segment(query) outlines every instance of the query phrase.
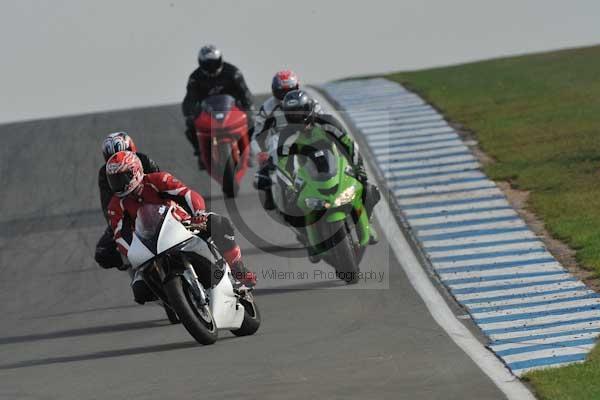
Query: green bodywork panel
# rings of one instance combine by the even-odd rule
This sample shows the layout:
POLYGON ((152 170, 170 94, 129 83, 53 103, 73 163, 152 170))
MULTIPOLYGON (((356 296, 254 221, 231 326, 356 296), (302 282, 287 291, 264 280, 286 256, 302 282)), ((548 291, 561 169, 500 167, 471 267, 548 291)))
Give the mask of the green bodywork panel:
POLYGON ((318 127, 314 127, 310 134, 303 133, 298 135, 291 144, 292 154, 277 157, 277 175, 286 181, 285 201, 294 205, 297 210, 301 210, 306 219, 308 239, 311 245, 316 245, 321 242, 317 230, 315 216, 319 215, 328 222, 342 221, 352 216, 353 209, 358 217, 356 224, 360 244, 364 246, 368 244, 370 233, 369 221, 363 205, 362 198, 363 185, 354 177, 353 168, 329 135, 318 127), (324 176, 315 176, 315 168, 310 169, 312 161, 306 155, 320 150, 329 151, 330 172, 336 172, 324 176), (353 198, 345 204, 339 207, 335 207, 335 202, 338 197, 352 186, 356 189, 353 198), (306 205, 306 199, 317 200, 330 206, 312 208, 306 205))

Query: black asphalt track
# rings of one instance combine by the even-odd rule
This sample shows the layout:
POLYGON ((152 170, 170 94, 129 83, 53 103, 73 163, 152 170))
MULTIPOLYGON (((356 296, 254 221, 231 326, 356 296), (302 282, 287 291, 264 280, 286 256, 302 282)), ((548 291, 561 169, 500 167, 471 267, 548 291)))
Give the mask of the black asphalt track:
POLYGON ((185 139, 178 106, 165 106, 10 124, 0 126, 0 308, 0 399, 213 399, 230 398, 257 399, 498 399, 504 396, 432 319, 421 299, 408 282, 384 237, 378 245, 370 248, 360 267, 371 275, 365 281, 351 287, 329 278, 330 268, 324 264, 310 264, 292 233, 262 210, 248 175, 237 201, 225 203, 218 187, 197 170, 190 146, 185 139), (138 306, 133 302, 127 273, 100 269, 93 260, 94 245, 105 227, 99 208, 96 174, 101 162, 100 143, 107 132, 126 129, 134 138, 140 151, 150 154, 161 166, 206 196, 214 210, 230 215, 240 228, 240 238, 247 264, 259 274, 257 296, 264 322, 255 336, 238 338, 224 331, 213 346, 198 346, 181 325, 170 326, 159 306, 138 306))

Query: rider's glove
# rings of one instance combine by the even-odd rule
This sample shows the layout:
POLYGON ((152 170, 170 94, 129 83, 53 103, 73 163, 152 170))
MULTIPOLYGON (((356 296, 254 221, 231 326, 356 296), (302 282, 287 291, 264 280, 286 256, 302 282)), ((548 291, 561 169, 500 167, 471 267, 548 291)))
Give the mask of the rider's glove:
POLYGON ((200 230, 206 230, 207 228, 208 219, 211 213, 210 213, 203 211, 196 211, 192 217, 191 221, 192 223, 193 224, 198 226, 200 230))
POLYGON ((361 165, 359 166, 355 166, 354 171, 356 175, 356 178, 363 184, 367 182, 368 178, 367 174, 364 168, 365 167, 361 165))

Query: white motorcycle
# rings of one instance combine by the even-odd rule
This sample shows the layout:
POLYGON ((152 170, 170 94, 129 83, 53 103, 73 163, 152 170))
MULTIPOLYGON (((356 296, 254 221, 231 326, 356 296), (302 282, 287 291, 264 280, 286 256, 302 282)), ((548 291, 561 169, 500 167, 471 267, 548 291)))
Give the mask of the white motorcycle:
POLYGON ((202 344, 213 344, 217 339, 219 330, 229 330, 237 336, 253 335, 258 329, 262 320, 252 292, 234 290, 230 268, 221 255, 212 240, 204 240, 195 235, 200 231, 193 224, 186 225, 174 218, 172 206, 165 205, 147 204, 138 210, 133 239, 128 252, 129 262, 136 273, 141 275, 148 286, 167 308, 174 312, 194 339, 202 344))

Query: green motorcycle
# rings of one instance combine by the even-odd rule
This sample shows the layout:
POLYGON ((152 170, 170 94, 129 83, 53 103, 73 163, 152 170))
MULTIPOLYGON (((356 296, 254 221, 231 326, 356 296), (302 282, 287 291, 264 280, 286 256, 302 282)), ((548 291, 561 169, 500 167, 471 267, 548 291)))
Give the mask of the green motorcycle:
POLYGON ((369 242, 371 229, 368 215, 362 199, 364 187, 355 176, 351 165, 323 130, 314 127, 310 135, 298 133, 287 139, 279 149, 270 152, 274 165, 270 172, 272 197, 276 208, 286 222, 296 230, 298 238, 306 245, 311 261, 316 262, 322 259, 335 268, 337 277, 349 283, 356 283, 358 279, 359 263, 369 242))

